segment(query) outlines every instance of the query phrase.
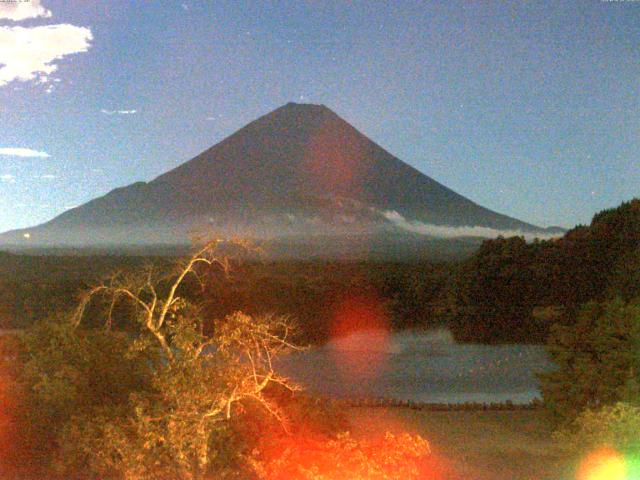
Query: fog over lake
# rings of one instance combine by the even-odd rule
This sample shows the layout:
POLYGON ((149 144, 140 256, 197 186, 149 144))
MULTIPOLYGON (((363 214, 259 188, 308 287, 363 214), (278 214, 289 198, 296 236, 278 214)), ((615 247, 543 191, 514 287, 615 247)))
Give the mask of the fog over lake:
POLYGON ((389 334, 382 332, 358 332, 303 352, 296 352, 282 361, 284 371, 304 386, 308 391, 325 396, 346 397, 378 397, 434 403, 495 402, 512 401, 516 403, 526 403, 540 396, 535 372, 548 371, 552 367, 543 346, 527 345, 493 345, 457 344, 446 329, 425 332, 407 331, 389 334))

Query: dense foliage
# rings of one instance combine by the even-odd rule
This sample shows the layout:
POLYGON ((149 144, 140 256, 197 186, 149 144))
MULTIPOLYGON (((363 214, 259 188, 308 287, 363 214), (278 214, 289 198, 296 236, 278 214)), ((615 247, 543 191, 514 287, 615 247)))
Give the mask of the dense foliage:
POLYGON ((54 313, 70 311, 75 305, 79 296, 86 288, 114 270, 137 270, 149 264, 165 267, 174 263, 175 257, 147 257, 131 255, 69 255, 65 256, 38 254, 12 254, 0 251, 0 328, 23 328, 50 317, 54 313))
MULTIPOLYGON (((299 326, 300 342, 319 342, 325 340, 329 332, 328 314, 347 296, 374 292, 384 302, 394 328, 439 326, 446 323, 451 314, 451 287, 455 269, 453 264, 422 262, 414 263, 294 261, 261 262, 247 260, 233 262, 228 275, 207 280, 207 291, 203 293, 198 286, 185 285, 184 294, 191 301, 204 304, 210 318, 221 317, 240 310, 254 316, 274 313, 296 318, 299 326)), ((79 296, 88 286, 112 271, 132 271, 152 264, 161 271, 174 261, 169 257, 104 256, 62 256, 54 257, 0 254, 0 328, 14 328, 27 326, 50 316, 52 312, 68 310, 74 306, 79 296)), ((88 313, 98 317, 99 310, 88 313)))
POLYGON ((199 479, 215 472, 219 475, 240 470, 243 450, 237 447, 231 419, 248 404, 257 404, 270 417, 281 420, 279 408, 267 392, 275 386, 295 390, 295 386, 275 371, 272 361, 294 346, 288 342, 290 326, 286 319, 276 316, 250 317, 238 312, 215 321, 212 335, 205 335, 199 309, 185 300, 180 291, 187 277, 201 277, 204 271, 221 262, 214 255, 214 245, 205 247, 173 273, 148 268, 136 274, 116 275, 87 292, 73 317, 39 324, 23 334, 18 360, 23 364, 18 379, 24 393, 24 436, 32 445, 31 452, 47 472, 57 471, 63 478, 165 479, 199 479), (99 328, 83 325, 90 302, 106 297, 109 308, 103 315, 103 325, 99 328), (121 322, 114 317, 118 303, 130 303, 134 308, 128 311, 132 316, 124 324, 137 326, 126 331, 116 328, 121 322))
POLYGON ((640 451, 640 405, 622 402, 617 403, 596 409, 587 409, 581 413, 568 425, 556 434, 556 438, 576 452, 581 453, 588 452, 604 446, 610 447, 623 454, 635 457, 640 451))
POLYGON ((534 293, 533 253, 522 237, 515 237, 507 239, 500 238, 496 240, 484 242, 478 252, 460 268, 456 286, 456 297, 459 307, 451 325, 459 340, 487 342, 526 338, 537 333, 532 331, 532 323, 527 321, 536 303, 534 293))
POLYGON ((451 266, 444 264, 428 264, 300 262, 294 263, 243 264, 234 267, 228 282, 208 285, 209 298, 219 299, 213 304, 203 299, 210 316, 223 315, 237 309, 256 315, 272 312, 296 318, 301 328, 301 340, 305 342, 321 342, 328 337, 331 325, 331 316, 345 299, 363 296, 374 296, 379 298, 389 316, 389 324, 395 329, 438 326, 446 323, 450 313, 449 293, 452 275, 451 266))
POLYGON ((592 302, 584 306, 579 312, 576 323, 572 325, 557 325, 553 327, 549 340, 548 348, 551 358, 557 367, 554 371, 541 375, 541 387, 546 406, 558 419, 565 423, 572 420, 585 409, 596 409, 622 401, 638 399, 640 380, 640 305, 626 303, 619 299, 603 303, 592 302))
POLYGON ((582 305, 590 301, 603 301, 616 296, 629 300, 640 295, 640 224, 640 199, 635 199, 614 209, 603 211, 595 215, 590 225, 576 227, 558 239, 528 243, 521 238, 498 239, 485 241, 478 251, 460 267, 456 281, 455 296, 455 314, 451 325, 455 338, 466 341, 500 342, 507 341, 543 341, 553 323, 573 324, 582 305))
POLYGON ((217 317, 207 323, 212 280, 228 275, 229 261, 215 255, 216 241, 170 272, 151 266, 130 273, 118 272, 85 292, 74 314, 41 321, 20 334, 9 363, 18 366, 11 376, 0 372, 3 385, 10 385, 15 395, 8 395, 0 388, 0 406, 15 405, 12 418, 0 418, 5 433, 11 432, 11 444, 0 452, 0 475, 44 478, 137 480, 144 479, 276 478, 281 468, 297 468, 302 459, 279 450, 277 455, 265 456, 265 447, 294 442, 299 447, 305 443, 299 439, 322 439, 317 461, 334 466, 337 459, 365 478, 390 478, 398 471, 406 472, 409 479, 429 450, 425 441, 417 436, 386 437, 379 443, 336 434, 346 428, 342 415, 323 404, 297 395, 298 387, 276 370, 277 358, 297 348, 293 343, 291 320, 280 315, 249 315, 239 312, 217 317), (209 305, 191 302, 188 298, 208 298, 209 305), (391 449, 382 454, 380 447, 391 449))
POLYGON ((556 252, 562 252, 557 263, 563 267, 557 278, 563 280, 552 283, 559 293, 552 301, 563 302, 564 310, 559 322, 551 328, 548 340, 548 349, 557 369, 540 376, 545 405, 559 424, 558 438, 567 446, 581 454, 587 454, 585 468, 596 468, 590 463, 616 462, 631 475, 625 458, 635 458, 640 452, 640 413, 638 406, 640 395, 640 271, 640 201, 634 200, 614 209, 602 212, 595 216, 590 227, 575 229, 554 245, 556 252))

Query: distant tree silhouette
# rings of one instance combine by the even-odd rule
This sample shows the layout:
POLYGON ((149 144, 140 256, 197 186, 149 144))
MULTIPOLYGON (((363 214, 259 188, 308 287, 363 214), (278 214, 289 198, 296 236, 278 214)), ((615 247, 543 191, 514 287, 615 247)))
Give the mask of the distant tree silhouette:
POLYGON ((460 267, 456 284, 457 317, 452 324, 452 329, 457 339, 464 341, 471 340, 485 342, 507 341, 521 338, 528 329, 532 310, 535 304, 532 265, 534 257, 532 250, 521 237, 505 238, 501 237, 495 240, 485 241, 475 255, 460 267))
POLYGON ((635 199, 620 206, 597 213, 589 226, 577 226, 558 239, 527 243, 521 238, 486 240, 476 253, 461 265, 457 273, 454 294, 456 313, 452 326, 457 339, 488 342, 517 340, 532 341, 543 341, 554 318, 534 314, 535 307, 557 307, 555 320, 563 324, 570 324, 574 322, 582 305, 590 301, 601 301, 619 296, 628 300, 638 296, 640 292, 640 199, 635 199))

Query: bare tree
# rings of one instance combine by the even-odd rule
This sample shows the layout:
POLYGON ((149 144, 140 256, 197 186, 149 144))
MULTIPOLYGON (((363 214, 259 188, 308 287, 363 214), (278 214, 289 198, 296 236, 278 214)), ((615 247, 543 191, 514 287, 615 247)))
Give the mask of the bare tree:
MULTIPOLYGON (((272 316, 251 317, 239 312, 214 321, 214 334, 209 336, 203 334, 203 322, 198 306, 189 302, 180 292, 186 279, 192 277, 202 285, 202 276, 215 267, 228 274, 230 267, 229 258, 219 253, 224 242, 217 240, 206 244, 170 274, 161 274, 151 266, 136 275, 117 274, 86 292, 73 316, 74 326, 80 327, 89 303, 98 296, 106 299, 109 307, 105 315, 105 328, 111 328, 116 303, 127 302, 133 306, 139 326, 137 338, 131 343, 131 351, 158 351, 152 391, 133 396, 135 419, 128 423, 116 422, 122 431, 120 435, 101 436, 102 448, 111 453, 102 455, 105 469, 123 471, 126 478, 141 478, 150 474, 141 459, 146 458, 151 466, 159 458, 169 458, 167 468, 180 478, 201 478, 210 468, 215 452, 211 451, 212 437, 232 415, 233 405, 239 402, 256 402, 281 422, 286 430, 286 419, 275 403, 265 393, 269 386, 276 385, 292 391, 299 388, 287 378, 276 371, 275 361, 279 356, 298 348, 290 340, 292 325, 286 317, 272 316), (132 438, 145 438, 143 442, 131 442, 132 438)), ((246 243, 234 242, 235 247, 247 248, 246 243)), ((96 448, 90 441, 86 448, 96 448)), ((114 431, 111 425, 106 431, 114 431)))

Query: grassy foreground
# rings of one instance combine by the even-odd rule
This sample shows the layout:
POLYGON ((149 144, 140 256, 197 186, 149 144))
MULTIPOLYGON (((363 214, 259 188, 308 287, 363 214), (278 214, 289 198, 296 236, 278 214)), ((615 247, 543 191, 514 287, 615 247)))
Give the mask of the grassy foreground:
POLYGON ((420 434, 429 441, 434 455, 434 470, 438 472, 434 477, 440 480, 570 480, 576 478, 573 473, 575 460, 561 450, 551 437, 551 429, 542 411, 450 411, 444 412, 418 411, 405 408, 384 408, 352 407, 347 412, 355 436, 388 431, 396 432, 403 431, 420 434))

